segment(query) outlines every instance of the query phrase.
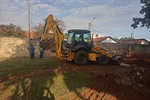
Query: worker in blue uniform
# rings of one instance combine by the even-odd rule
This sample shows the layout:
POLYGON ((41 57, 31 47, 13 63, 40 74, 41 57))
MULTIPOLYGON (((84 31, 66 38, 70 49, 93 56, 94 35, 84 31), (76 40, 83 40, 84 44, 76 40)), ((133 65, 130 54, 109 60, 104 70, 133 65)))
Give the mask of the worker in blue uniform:
POLYGON ((29 50, 30 54, 30 59, 34 59, 34 51, 35 49, 33 45, 31 43, 30 46, 29 50))

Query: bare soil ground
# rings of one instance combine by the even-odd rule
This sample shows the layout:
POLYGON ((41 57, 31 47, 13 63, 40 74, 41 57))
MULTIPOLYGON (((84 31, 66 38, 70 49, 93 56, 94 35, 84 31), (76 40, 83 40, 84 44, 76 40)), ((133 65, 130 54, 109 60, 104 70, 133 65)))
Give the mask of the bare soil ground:
POLYGON ((74 70, 78 70, 84 73, 90 73, 92 78, 93 82, 94 83, 90 84, 76 96, 71 99, 74 100, 150 100, 150 57, 134 56, 132 57, 124 57, 124 61, 123 62, 127 64, 129 64, 132 66, 122 66, 110 64, 106 66, 102 65, 99 65, 95 63, 90 63, 86 66, 77 66, 72 63, 66 63, 62 68, 62 70, 72 71, 74 70))

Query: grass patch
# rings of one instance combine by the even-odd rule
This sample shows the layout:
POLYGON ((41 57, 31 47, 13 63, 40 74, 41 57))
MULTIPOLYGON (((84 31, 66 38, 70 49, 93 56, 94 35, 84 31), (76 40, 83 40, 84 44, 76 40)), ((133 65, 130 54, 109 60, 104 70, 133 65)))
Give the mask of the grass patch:
POLYGON ((6 79, 4 80, 8 79, 8 77, 21 75, 32 72, 32 71, 37 70, 42 70, 42 69, 58 67, 57 63, 55 63, 59 60, 55 58, 49 58, 37 59, 21 58, 14 58, 12 59, 11 59, 3 61, 0 62, 0 80, 6 79))
POLYGON ((54 100, 68 100, 72 96, 76 96, 80 90, 81 90, 85 87, 91 82, 90 75, 76 71, 71 72, 63 73, 65 71, 61 71, 61 66, 62 68, 65 62, 66 61, 60 61, 59 59, 53 58, 45 58, 41 59, 35 58, 36 59, 22 58, 12 58, 14 59, 4 60, 0 60, 0 98, 5 100, 6 99, 11 99, 18 100, 22 99, 29 100, 27 99, 39 100, 43 100, 47 99, 54 100), (19 76, 25 75, 30 73, 34 74, 29 77, 21 78, 19 76), (16 76, 20 78, 17 79, 9 80, 10 78, 16 76), (45 70, 47 71, 48 69, 49 73, 45 72, 45 70), (50 73, 55 72, 52 74, 50 73), (58 72, 55 71, 58 70, 58 72))

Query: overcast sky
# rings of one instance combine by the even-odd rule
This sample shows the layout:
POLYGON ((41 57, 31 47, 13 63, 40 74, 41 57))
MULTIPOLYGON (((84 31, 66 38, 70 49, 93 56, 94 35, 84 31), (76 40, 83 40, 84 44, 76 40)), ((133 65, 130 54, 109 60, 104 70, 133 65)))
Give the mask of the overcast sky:
MULTIPOLYGON (((88 29, 88 23, 92 21, 91 29, 92 33, 102 34, 102 35, 106 36, 110 36, 119 38, 124 37, 129 37, 131 36, 131 32, 133 32, 133 37, 136 38, 144 38, 148 40, 150 40, 150 29, 144 28, 138 28, 133 30, 130 26, 131 26, 133 17, 143 17, 139 13, 140 10, 142 5, 141 6, 140 0, 30 0, 31 8, 31 27, 38 24, 39 23, 43 23, 45 18, 50 14, 53 14, 55 18, 56 17, 63 20, 65 23, 66 27, 66 31, 69 29, 88 29)), ((28 0, 0 0, 0 24, 7 24, 12 23, 16 25, 20 25, 24 30, 28 30, 28 0)))

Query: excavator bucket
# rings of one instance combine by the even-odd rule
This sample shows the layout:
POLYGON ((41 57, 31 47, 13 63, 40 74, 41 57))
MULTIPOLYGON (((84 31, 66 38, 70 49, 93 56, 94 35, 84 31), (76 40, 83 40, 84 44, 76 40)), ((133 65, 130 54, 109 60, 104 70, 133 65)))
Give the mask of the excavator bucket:
POLYGON ((52 37, 51 39, 46 41, 42 41, 40 42, 40 46, 45 50, 49 50, 55 45, 55 41, 52 37))
POLYGON ((110 61, 111 63, 120 64, 122 60, 122 56, 116 55, 112 57, 111 56, 110 61))

